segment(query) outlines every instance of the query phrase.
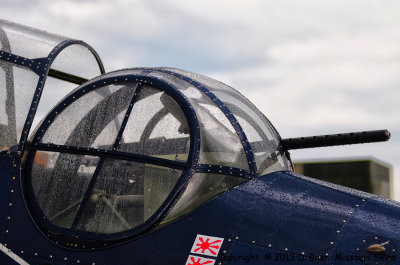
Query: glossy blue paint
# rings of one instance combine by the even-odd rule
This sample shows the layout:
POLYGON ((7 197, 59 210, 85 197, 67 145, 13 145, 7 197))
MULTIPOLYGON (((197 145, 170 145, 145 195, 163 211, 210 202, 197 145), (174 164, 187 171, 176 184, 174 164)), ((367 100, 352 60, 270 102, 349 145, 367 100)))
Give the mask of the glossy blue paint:
MULTIPOLYGON (((12 157, 6 156, 0 156, 0 228, 4 228, 6 226, 7 218, 7 212, 10 190, 10 184, 13 174, 13 161, 12 157)), ((4 229, 2 229, 0 235, 0 243, 4 241, 4 229)))
POLYGON ((14 265, 18 265, 19 264, 7 255, 4 253, 0 251, 0 264, 14 265))
MULTIPOLYGON (((289 172, 278 172, 253 179, 215 198, 185 217, 174 223, 136 239, 111 248, 91 252, 73 251, 61 247, 44 238, 28 215, 19 186, 19 176, 13 187, 18 190, 11 199, 14 207, 9 207, 7 214, 13 216, 12 222, 8 222, 2 229, 10 230, 5 236, 8 246, 16 253, 24 252, 19 255, 27 261, 35 259, 50 264, 62 264, 65 257, 73 264, 78 260, 83 264, 185 264, 196 235, 201 234, 225 238, 218 260, 224 264, 291 264, 290 258, 302 262, 297 264, 363 264, 355 261, 334 260, 348 256, 357 256, 359 252, 364 256, 375 260, 375 256, 365 251, 368 246, 377 242, 381 243, 391 241, 387 246, 388 254, 397 254, 400 247, 400 204, 366 194, 321 182, 317 183, 289 172), (252 263, 247 262, 251 257, 252 263)), ((398 264, 394 262, 378 264, 398 264)))

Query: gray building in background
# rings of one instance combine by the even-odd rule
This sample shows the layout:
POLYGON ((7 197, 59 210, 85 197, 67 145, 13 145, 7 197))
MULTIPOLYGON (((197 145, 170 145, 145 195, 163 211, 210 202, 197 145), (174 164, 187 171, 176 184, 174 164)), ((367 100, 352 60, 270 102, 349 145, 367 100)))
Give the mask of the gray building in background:
POLYGON ((295 172, 304 175, 341 185, 360 190, 378 195, 384 197, 392 199, 393 194, 392 169, 391 165, 371 157, 362 157, 360 158, 322 160, 316 160, 300 161, 294 162, 295 172))

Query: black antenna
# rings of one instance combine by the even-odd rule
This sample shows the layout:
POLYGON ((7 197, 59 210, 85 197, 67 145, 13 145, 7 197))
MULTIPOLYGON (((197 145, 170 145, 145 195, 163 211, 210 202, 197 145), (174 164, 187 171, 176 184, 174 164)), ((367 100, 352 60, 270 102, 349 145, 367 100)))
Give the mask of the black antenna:
POLYGON ((283 148, 287 150, 294 149, 299 149, 321 147, 343 145, 355 144, 375 142, 380 142, 389 140, 391 135, 389 131, 385 129, 385 130, 366 131, 362 132, 356 132, 336 134, 315 136, 292 138, 282 139, 282 144, 283 148))

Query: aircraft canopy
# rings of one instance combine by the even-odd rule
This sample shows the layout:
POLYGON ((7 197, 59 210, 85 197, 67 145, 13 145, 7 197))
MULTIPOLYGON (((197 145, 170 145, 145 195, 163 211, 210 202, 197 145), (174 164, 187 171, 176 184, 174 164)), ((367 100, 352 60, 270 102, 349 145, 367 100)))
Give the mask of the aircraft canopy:
POLYGON ((16 146, 16 150, 22 151, 25 144, 36 113, 39 107, 39 118, 43 117, 45 113, 40 108, 46 112, 51 109, 58 100, 54 100, 54 94, 65 94, 76 87, 76 83, 82 84, 82 80, 89 79, 104 73, 102 63, 93 49, 83 42, 70 39, 3 20, 0 20, 0 152, 9 152, 11 147, 16 146), (43 90, 48 97, 45 104, 38 105, 43 90), (45 86, 48 75, 54 80, 49 80, 50 86, 45 86), (67 81, 74 84, 69 86, 69 90, 65 91, 67 81))
POLYGON ((90 240, 99 239, 99 247, 106 241, 120 240, 122 234, 127 237, 136 235, 158 224, 167 224, 192 211, 215 196, 234 187, 251 178, 278 171, 291 170, 291 164, 280 144, 280 137, 268 120, 241 94, 227 85, 197 74, 170 68, 135 68, 106 74, 87 82, 69 94, 46 116, 31 139, 32 147, 27 157, 27 187, 32 214, 54 241, 61 242, 66 233, 91 233, 90 240))

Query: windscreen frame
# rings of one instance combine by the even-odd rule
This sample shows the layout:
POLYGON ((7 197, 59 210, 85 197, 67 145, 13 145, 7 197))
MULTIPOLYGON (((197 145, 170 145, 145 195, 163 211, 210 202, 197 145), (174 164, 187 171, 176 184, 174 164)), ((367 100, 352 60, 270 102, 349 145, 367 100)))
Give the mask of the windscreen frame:
MULTIPOLYGON (((195 113, 192 107, 181 92, 166 82, 155 78, 145 76, 145 70, 143 75, 120 75, 109 77, 102 77, 96 78, 73 91, 68 95, 49 113, 38 127, 31 140, 31 145, 24 164, 23 185, 25 199, 29 212, 42 234, 53 241, 58 242, 61 246, 69 248, 64 244, 67 237, 69 243, 75 240, 81 250, 85 250, 86 246, 97 249, 102 248, 111 244, 114 245, 128 238, 132 238, 147 231, 158 224, 171 208, 184 190, 196 167, 199 155, 199 148, 200 142, 198 121, 195 113), (77 99, 101 86, 109 84, 122 84, 127 82, 139 82, 139 84, 146 84, 154 87, 164 92, 174 99, 181 108, 184 113, 189 126, 190 134, 190 148, 187 163, 171 161, 170 166, 181 169, 182 173, 175 187, 168 196, 156 212, 146 221, 142 224, 132 229, 110 234, 102 234, 96 235, 95 233, 58 227, 50 222, 43 213, 38 205, 34 195, 31 179, 34 160, 37 151, 50 151, 77 154, 99 156, 107 158, 123 158, 124 153, 116 151, 107 151, 99 152, 99 149, 78 147, 74 148, 64 148, 40 143, 40 140, 56 117, 60 113, 77 99)), ((159 165, 168 166, 162 159, 152 158, 151 159, 138 155, 134 155, 129 158, 140 163, 152 160, 154 165, 159 165)))

